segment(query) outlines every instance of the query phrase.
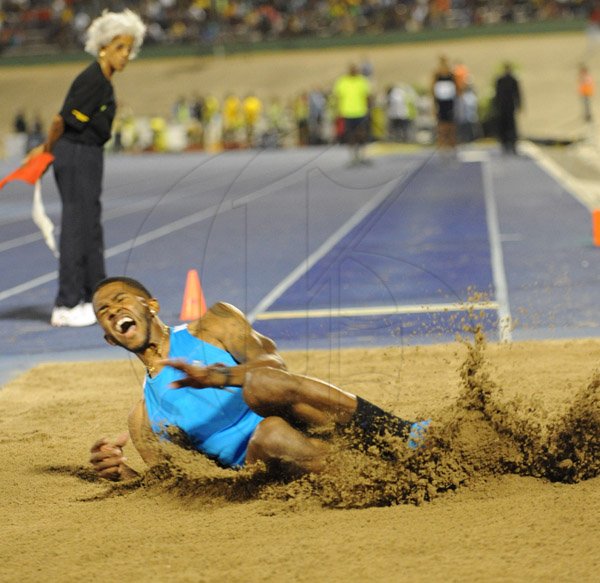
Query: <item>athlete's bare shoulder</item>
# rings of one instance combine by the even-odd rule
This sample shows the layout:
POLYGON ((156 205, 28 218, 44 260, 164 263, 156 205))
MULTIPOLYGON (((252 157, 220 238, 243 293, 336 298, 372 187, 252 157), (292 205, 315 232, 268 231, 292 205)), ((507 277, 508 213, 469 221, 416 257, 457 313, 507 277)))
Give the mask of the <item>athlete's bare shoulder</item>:
POLYGON ((203 339, 208 340, 212 338, 222 340, 229 335, 235 330, 240 328, 247 329, 249 324, 244 315, 240 310, 231 304, 224 302, 217 302, 209 308, 203 316, 189 325, 188 328, 191 334, 203 339))
POLYGON ((206 315, 218 318, 225 318, 227 319, 232 318, 241 319, 245 321, 246 319, 242 311, 233 305, 225 302, 218 302, 211 306, 208 311, 206 315))

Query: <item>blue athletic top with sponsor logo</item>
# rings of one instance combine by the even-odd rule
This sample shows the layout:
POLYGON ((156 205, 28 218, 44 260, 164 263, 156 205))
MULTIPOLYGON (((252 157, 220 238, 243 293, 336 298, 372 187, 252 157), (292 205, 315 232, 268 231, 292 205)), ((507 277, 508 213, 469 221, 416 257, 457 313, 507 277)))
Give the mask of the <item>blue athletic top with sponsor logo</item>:
MULTIPOLYGON (((177 427, 183 431, 196 449, 225 466, 232 467, 242 466, 245 461, 248 443, 256 427, 264 419, 249 408, 243 400, 241 387, 195 389, 191 388, 172 389, 168 386, 185 375, 172 367, 165 367, 153 378, 146 375, 144 386, 144 395, 147 412, 153 431, 167 439, 167 427, 177 427)), ((229 353, 197 338, 190 334, 185 324, 171 328, 169 358, 174 359, 179 358, 201 365, 221 364, 234 367, 237 363, 229 353)))

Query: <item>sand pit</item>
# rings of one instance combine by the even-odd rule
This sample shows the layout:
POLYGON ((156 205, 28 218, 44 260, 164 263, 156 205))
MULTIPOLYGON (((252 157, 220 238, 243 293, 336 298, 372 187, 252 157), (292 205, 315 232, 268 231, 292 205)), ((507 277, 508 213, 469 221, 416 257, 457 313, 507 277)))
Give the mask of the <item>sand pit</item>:
POLYGON ((597 575, 600 502, 600 415, 597 367, 600 340, 577 340, 488 345, 458 342, 448 345, 285 354, 289 369, 325 378, 408 417, 432 416, 437 424, 429 447, 410 453, 402 448, 398 464, 344 449, 325 476, 278 482, 261 473, 228 472, 184 451, 174 455, 174 465, 147 472, 131 445, 125 448, 131 465, 144 474, 126 486, 96 480, 87 463, 89 446, 100 436, 120 433, 128 411, 141 395, 142 370, 136 361, 40 365, 0 390, 1 512, 3 527, 0 573, 1 581, 97 581, 109 578, 124 581, 386 581, 530 580, 593 581, 597 575))

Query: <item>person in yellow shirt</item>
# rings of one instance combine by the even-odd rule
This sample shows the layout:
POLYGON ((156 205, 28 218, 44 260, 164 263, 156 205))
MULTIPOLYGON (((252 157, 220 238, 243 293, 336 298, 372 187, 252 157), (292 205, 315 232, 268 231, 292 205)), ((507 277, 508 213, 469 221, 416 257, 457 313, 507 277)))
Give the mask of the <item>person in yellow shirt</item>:
POLYGON ((351 164, 369 163, 363 156, 364 145, 367 141, 369 125, 369 117, 371 102, 371 86, 367 78, 360 74, 358 68, 355 64, 351 64, 348 73, 337 79, 332 92, 336 102, 338 116, 344 121, 344 141, 349 145, 352 157, 351 164))
POLYGON ((220 109, 220 104, 218 99, 214 95, 210 94, 204 98, 204 102, 202 110, 202 116, 201 120, 203 124, 207 124, 211 122, 215 116, 219 113, 220 109))
POLYGON ((261 100, 257 96, 250 92, 244 99, 242 103, 242 106, 246 136, 247 147, 254 147, 256 128, 261 116, 263 107, 261 100))
POLYGON ((238 134, 243 124, 242 103, 238 96, 234 94, 229 94, 225 99, 223 103, 223 145, 230 148, 239 147, 238 140, 238 134))

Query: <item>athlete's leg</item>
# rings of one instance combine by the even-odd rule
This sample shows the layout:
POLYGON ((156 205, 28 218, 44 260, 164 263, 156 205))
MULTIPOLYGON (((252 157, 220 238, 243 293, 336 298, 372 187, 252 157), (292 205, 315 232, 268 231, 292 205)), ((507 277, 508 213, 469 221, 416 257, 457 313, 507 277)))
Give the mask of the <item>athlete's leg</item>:
POLYGON ((270 368, 259 368, 247 374, 243 389, 243 396, 248 406, 261 416, 280 416, 292 423, 302 423, 313 427, 324 426, 333 423, 339 428, 346 428, 360 433, 363 440, 370 441, 372 437, 387 432, 400 436, 408 436, 413 422, 404 420, 387 412, 367 401, 321 380, 270 368))
POLYGON ((324 442, 314 438, 309 438, 293 427, 281 417, 272 416, 266 418, 256 427, 248 446, 246 460, 247 466, 262 460, 264 463, 276 462, 293 467, 304 472, 319 472, 323 470, 326 456, 329 448, 324 442))
POLYGON ((243 389, 243 397, 248 406, 260 415, 265 417, 273 415, 312 426, 324 426, 332 422, 344 424, 349 423, 358 405, 356 396, 318 379, 295 374, 272 368, 258 368, 247 374, 243 389))

